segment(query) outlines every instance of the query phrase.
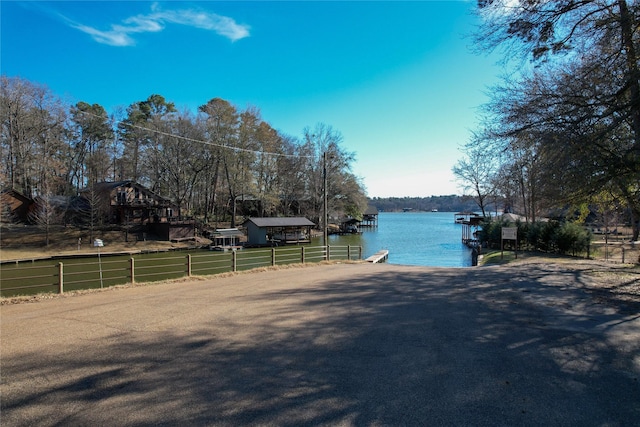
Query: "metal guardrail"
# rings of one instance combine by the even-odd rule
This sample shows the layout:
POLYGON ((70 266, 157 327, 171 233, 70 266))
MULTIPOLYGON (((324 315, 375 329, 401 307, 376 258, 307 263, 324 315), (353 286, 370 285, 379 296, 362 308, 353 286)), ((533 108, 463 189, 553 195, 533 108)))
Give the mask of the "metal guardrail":
POLYGON ((312 263, 327 260, 362 260, 362 246, 312 246, 286 247, 242 250, 237 251, 202 253, 144 257, 140 255, 107 257, 95 257, 72 258, 67 262, 50 259, 34 261, 5 263, 0 265, 0 296, 4 297, 47 292, 65 293, 64 291, 99 288, 142 281, 146 282, 198 275, 202 276, 247 270, 264 267, 300 263, 312 263))

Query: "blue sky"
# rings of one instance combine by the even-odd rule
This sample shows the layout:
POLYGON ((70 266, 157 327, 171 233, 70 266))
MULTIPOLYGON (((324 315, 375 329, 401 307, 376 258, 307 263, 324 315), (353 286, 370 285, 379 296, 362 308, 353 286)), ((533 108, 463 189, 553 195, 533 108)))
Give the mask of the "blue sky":
POLYGON ((357 153, 353 173, 362 178, 369 196, 374 197, 462 194, 450 170, 462 155, 460 149, 477 127, 478 107, 487 101, 486 91, 500 73, 494 59, 472 53, 469 35, 476 24, 475 1, 345 2, 240 1, 228 2, 111 2, 85 1, 33 2, 1 1, 0 68, 3 75, 20 77, 45 85, 71 103, 82 101, 101 104, 109 111, 142 100, 155 93, 191 111, 215 97, 226 99, 241 110, 250 105, 259 108, 263 119, 285 134, 301 137, 303 129, 323 122, 342 133, 344 149, 357 153))

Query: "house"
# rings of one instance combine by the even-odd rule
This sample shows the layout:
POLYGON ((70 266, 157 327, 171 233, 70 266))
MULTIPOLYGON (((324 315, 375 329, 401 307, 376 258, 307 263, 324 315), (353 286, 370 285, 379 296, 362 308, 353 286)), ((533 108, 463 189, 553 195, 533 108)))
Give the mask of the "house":
POLYGON ((142 185, 130 180, 124 181, 96 183, 93 187, 88 187, 80 191, 81 195, 91 203, 103 210, 108 222, 116 224, 168 222, 174 220, 178 210, 176 205, 169 200, 156 194, 142 185))
POLYGON ((178 207, 168 199, 160 196, 142 185, 130 180, 113 182, 101 182, 80 191, 81 195, 92 205, 101 212, 109 223, 125 225, 145 225, 143 233, 148 232, 156 236, 159 240, 170 241, 190 240, 195 238, 195 221, 181 221, 177 215, 178 207))
POLYGON ((313 222, 304 217, 272 217, 268 218, 261 217, 247 219, 243 225, 247 228, 248 246, 265 246, 283 244, 290 244, 309 243, 311 236, 311 229, 316 226, 313 222))
POLYGON ((12 189, 4 189, 0 194, 0 204, 2 211, 1 218, 1 222, 14 222, 27 223, 29 219, 29 210, 35 201, 16 190, 12 189))

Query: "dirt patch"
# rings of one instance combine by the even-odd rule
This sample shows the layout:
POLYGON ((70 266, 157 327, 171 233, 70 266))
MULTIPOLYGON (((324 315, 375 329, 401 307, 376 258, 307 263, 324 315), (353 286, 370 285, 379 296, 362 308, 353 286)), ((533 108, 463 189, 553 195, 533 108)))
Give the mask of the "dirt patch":
POLYGON ((44 232, 35 227, 25 226, 17 226, 7 227, 3 226, 0 230, 0 260, 14 260, 40 258, 58 255, 89 254, 95 254, 97 249, 93 245, 93 239, 102 239, 105 245, 102 251, 107 252, 129 252, 180 249, 206 245, 211 241, 205 239, 201 239, 179 242, 158 241, 151 236, 146 240, 138 240, 136 235, 122 230, 99 230, 92 233, 90 230, 71 227, 53 227, 49 233, 49 245, 47 246, 44 232))
POLYGON ((509 265, 520 265, 524 268, 538 265, 553 266, 557 269, 578 272, 582 278, 581 285, 586 291, 593 295, 595 301, 617 307, 629 312, 640 313, 640 265, 634 264, 623 264, 598 260, 580 259, 569 257, 525 254, 517 259, 509 263, 509 265))

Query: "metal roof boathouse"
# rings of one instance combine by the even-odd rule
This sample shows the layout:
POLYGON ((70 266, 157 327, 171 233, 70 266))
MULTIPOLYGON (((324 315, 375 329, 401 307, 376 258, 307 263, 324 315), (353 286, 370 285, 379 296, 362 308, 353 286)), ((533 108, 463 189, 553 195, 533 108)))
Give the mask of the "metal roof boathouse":
POLYGON ((242 224, 247 228, 247 246, 270 246, 288 244, 310 243, 311 239, 311 229, 316 226, 313 222, 304 217, 275 217, 271 218, 260 217, 256 218, 250 218, 242 224))

